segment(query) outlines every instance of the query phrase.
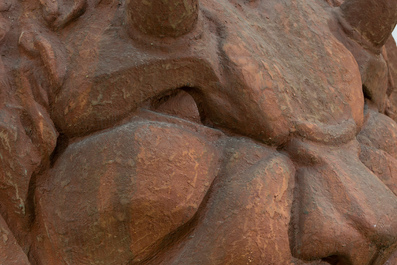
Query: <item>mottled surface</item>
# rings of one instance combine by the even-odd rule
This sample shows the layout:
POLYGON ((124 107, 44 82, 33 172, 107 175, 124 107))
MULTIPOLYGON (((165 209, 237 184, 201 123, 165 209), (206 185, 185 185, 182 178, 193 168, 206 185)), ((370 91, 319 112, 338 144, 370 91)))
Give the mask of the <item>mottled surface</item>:
POLYGON ((0 7, 0 264, 65 265, 101 264, 172 265, 274 264, 317 265, 397 265, 397 47, 390 35, 397 22, 397 2, 393 0, 305 0, 299 1, 281 0, 200 0, 26 0, 22 1, 2 0, 0 7))

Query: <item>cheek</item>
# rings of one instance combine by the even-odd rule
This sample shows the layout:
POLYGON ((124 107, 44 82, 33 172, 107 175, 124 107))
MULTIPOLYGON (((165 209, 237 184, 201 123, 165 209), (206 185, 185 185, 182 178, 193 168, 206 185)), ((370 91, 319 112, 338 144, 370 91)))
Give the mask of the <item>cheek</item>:
POLYGON ((142 121, 124 125, 73 144, 59 157, 46 183, 42 183, 37 194, 40 207, 40 218, 49 231, 50 240, 57 252, 72 263, 82 259, 91 259, 113 263, 115 258, 122 264, 125 260, 145 258, 156 250, 161 239, 174 231, 193 218, 218 171, 220 159, 217 147, 201 136, 191 130, 167 123, 142 121), (116 256, 109 251, 96 252, 95 248, 97 244, 119 250, 121 254, 116 256), (78 248, 73 255, 66 251, 69 247, 78 248))

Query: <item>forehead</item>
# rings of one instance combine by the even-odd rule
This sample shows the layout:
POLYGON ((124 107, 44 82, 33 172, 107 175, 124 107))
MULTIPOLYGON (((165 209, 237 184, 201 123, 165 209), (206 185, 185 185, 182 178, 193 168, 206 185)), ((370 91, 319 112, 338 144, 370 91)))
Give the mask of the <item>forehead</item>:
MULTIPOLYGON (((299 123, 337 125, 350 118, 359 124, 362 118, 363 102, 360 76, 356 62, 351 54, 334 35, 331 29, 334 22, 331 9, 325 2, 312 0, 298 1, 241 1, 234 0, 200 1, 200 12, 198 22, 193 32, 176 39, 157 39, 129 30, 125 1, 89 1, 85 13, 80 18, 60 31, 59 36, 67 51, 68 73, 65 83, 64 96, 71 97, 69 87, 75 87, 87 82, 98 80, 101 84, 97 86, 104 94, 116 87, 125 87, 132 83, 136 84, 131 89, 139 90, 140 97, 145 98, 139 86, 156 87, 162 81, 164 90, 181 86, 217 86, 219 97, 230 98, 228 105, 243 103, 244 107, 233 106, 229 108, 240 108, 259 122, 264 122, 269 129, 279 126, 273 120, 283 121, 283 126, 292 128, 299 123), (172 73, 170 69, 180 73, 179 77, 172 73), (185 68, 198 68, 200 72, 185 68)), ((234 111, 230 110, 228 115, 233 115, 234 111)), ((157 95, 148 93, 148 97, 157 95)), ((273 134, 279 133, 275 128, 273 134)))

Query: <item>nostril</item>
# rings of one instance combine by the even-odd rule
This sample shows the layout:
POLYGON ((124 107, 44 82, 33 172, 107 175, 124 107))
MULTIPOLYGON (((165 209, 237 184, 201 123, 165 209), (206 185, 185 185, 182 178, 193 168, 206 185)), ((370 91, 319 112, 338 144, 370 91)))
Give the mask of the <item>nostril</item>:
POLYGON ((299 165, 296 172, 297 184, 296 197, 297 205, 294 209, 290 235, 291 241, 291 249, 294 256, 306 261, 319 259, 330 264, 343 265, 382 265, 396 248, 397 228, 397 198, 388 188, 359 161, 354 142, 349 143, 337 150, 332 147, 322 146, 306 141, 302 144, 296 140, 300 149, 287 149, 288 153, 302 149, 307 154, 315 154, 320 157, 322 162, 309 165, 301 163, 297 158, 291 156, 299 165))
POLYGON ((322 258, 321 260, 328 263, 332 265, 350 265, 351 263, 344 257, 336 255, 332 255, 325 258, 322 258))

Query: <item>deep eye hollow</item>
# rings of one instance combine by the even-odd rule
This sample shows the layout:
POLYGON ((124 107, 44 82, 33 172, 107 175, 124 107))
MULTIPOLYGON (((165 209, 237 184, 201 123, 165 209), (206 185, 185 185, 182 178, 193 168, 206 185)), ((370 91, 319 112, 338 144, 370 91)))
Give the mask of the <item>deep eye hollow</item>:
POLYGON ((194 99, 189 92, 193 90, 193 88, 185 87, 177 89, 168 91, 152 99, 150 103, 150 109, 157 112, 177 117, 201 124, 201 117, 198 105, 194 99))

